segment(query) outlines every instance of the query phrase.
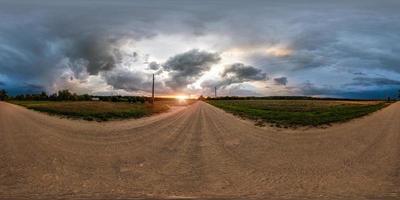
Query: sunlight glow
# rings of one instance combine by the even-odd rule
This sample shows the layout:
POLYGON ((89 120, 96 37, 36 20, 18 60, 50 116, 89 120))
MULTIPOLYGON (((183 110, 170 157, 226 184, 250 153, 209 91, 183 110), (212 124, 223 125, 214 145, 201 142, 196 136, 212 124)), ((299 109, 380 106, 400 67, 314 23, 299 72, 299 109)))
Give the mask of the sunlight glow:
POLYGON ((188 99, 188 96, 182 95, 178 95, 174 97, 176 98, 176 99, 180 101, 186 101, 184 100, 188 99))

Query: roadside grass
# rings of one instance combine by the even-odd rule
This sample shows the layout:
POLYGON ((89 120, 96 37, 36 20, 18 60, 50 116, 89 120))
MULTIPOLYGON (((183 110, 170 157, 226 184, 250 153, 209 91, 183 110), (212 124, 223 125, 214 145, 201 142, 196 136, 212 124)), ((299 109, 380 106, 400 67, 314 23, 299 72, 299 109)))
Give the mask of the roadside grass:
POLYGON ((257 125, 262 126, 268 123, 272 126, 282 127, 317 126, 328 125, 337 122, 342 122, 369 114, 385 107, 389 104, 381 101, 341 101, 319 100, 209 100, 208 103, 239 116, 250 119, 255 120, 257 125))
POLYGON ((156 102, 154 105, 146 103, 143 104, 139 103, 113 102, 91 101, 9 101, 11 103, 23 106, 30 109, 51 114, 65 116, 65 117, 82 119, 90 121, 94 120, 99 121, 106 121, 110 120, 115 119, 138 118, 151 115, 156 113, 160 113, 168 110, 170 105, 166 102, 156 102))

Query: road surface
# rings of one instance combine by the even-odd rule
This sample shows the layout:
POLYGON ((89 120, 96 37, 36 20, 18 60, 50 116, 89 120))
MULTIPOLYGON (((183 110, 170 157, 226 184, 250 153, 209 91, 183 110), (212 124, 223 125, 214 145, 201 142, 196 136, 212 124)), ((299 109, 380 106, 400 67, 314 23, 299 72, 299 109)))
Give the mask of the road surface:
POLYGON ((303 198, 328 199, 339 198, 348 199, 379 198, 400 199, 400 103, 396 103, 369 116, 323 129, 297 130, 283 130, 257 127, 208 104, 199 102, 185 108, 176 109, 170 112, 142 119, 100 123, 63 119, 32 111, 16 105, 0 102, 0 199, 47 198, 85 199, 131 198, 139 197, 148 198, 233 198, 294 199, 303 198))

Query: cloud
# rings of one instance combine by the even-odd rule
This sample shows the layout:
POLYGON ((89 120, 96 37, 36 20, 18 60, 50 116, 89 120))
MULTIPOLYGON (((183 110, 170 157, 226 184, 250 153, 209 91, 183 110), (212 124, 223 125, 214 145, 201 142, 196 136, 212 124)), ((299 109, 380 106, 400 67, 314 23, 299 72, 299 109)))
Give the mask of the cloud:
POLYGON ((151 91, 151 87, 152 83, 150 80, 150 75, 148 75, 138 72, 133 72, 128 70, 122 69, 118 69, 104 74, 104 76, 106 83, 110 85, 115 89, 122 89, 128 91, 151 91))
POLYGON ((160 63, 159 65, 158 63, 153 61, 154 62, 150 62, 148 65, 149 69, 153 70, 157 70, 160 69, 161 65, 160 67, 160 63))
POLYGON ((381 77, 357 77, 355 78, 354 78, 352 83, 346 85, 355 86, 400 86, 400 81, 381 77))
POLYGON ((276 85, 286 85, 288 82, 287 77, 278 77, 280 78, 275 78, 273 79, 276 85))
POLYGON ((202 83, 203 91, 202 89, 202 94, 208 96, 214 96, 215 87, 217 87, 217 95, 220 96, 263 96, 263 94, 258 92, 245 83, 237 84, 225 85, 221 85, 221 81, 211 80, 207 80, 202 83))
POLYGON ((223 77, 230 77, 238 80, 239 81, 244 81, 259 80, 263 80, 267 78, 266 73, 262 72, 263 71, 252 66, 245 65, 242 63, 234 63, 226 67, 222 74, 223 77))
MULTIPOLYGON (((222 78, 211 80, 206 80, 201 83, 201 86, 204 88, 212 89, 216 87, 220 89, 226 89, 228 86, 230 91, 235 87, 239 87, 233 90, 239 91, 240 85, 236 86, 229 87, 232 85, 240 83, 244 83, 248 82, 268 80, 267 73, 261 71, 262 70, 252 66, 241 63, 235 63, 225 66, 224 71, 220 74, 222 78)), ((259 93, 255 91, 248 91, 244 92, 246 90, 240 89, 241 92, 236 92, 237 95, 246 93, 247 97, 251 93, 259 97, 259 93)))
POLYGON ((30 83, 24 83, 26 89, 27 87, 27 90, 30 90, 38 92, 40 91, 44 91, 44 87, 41 85, 30 83))
POLYGON ((4 86, 6 84, 4 82, 0 81, 0 86, 4 86))
POLYGON ((166 85, 174 89, 181 89, 185 88, 189 84, 194 83, 198 78, 211 68, 211 65, 218 63, 221 59, 218 53, 212 53, 204 51, 201 51, 197 49, 194 49, 181 54, 179 54, 169 58, 162 66, 165 71, 169 72, 170 79, 166 81, 166 85))
MULTIPOLYGON (((221 0, 216 4, 206 0, 200 7, 195 0, 189 0, 182 5, 182 1, 155 2, 142 0, 132 1, 83 1, 73 0, 64 2, 45 0, 19 2, 11 0, 3 0, 0 7, 0 73, 4 79, 5 87, 26 91, 25 82, 41 85, 48 89, 71 85, 59 83, 73 79, 75 84, 73 89, 85 88, 87 84, 94 88, 98 85, 93 80, 109 83, 109 87, 102 86, 101 90, 123 88, 129 91, 140 91, 148 81, 137 76, 146 76, 151 71, 158 75, 162 86, 182 91, 190 84, 205 80, 201 85, 218 85, 225 86, 236 83, 262 81, 263 73, 273 76, 284 74, 290 77, 291 85, 297 88, 304 87, 304 93, 333 94, 332 89, 340 88, 342 83, 351 80, 368 89, 384 84, 388 87, 397 87, 396 83, 379 80, 352 80, 358 76, 372 76, 376 74, 382 74, 394 80, 400 76, 400 58, 397 54, 400 50, 400 30, 398 6, 399 2, 395 0, 385 0, 377 2, 372 0, 335 2, 303 0, 299 2, 275 1, 270 0, 249 2, 221 0), (225 76, 208 73, 214 64, 243 63, 262 71, 258 74, 249 75, 251 69, 232 70, 225 76), (319 84, 312 87, 301 85, 306 79, 319 84), (232 49, 240 49, 240 55, 230 55, 228 51, 232 49), (131 77, 126 77, 121 71, 128 73, 131 77), (147 60, 157 62, 148 65, 147 60), (128 85, 131 80, 134 86, 128 85)), ((251 88, 255 93, 268 94, 258 88, 251 88)), ((271 85, 283 91, 285 87, 271 85)), ((338 94, 349 95, 339 90, 338 94)))
POLYGON ((362 72, 350 72, 354 75, 361 76, 365 76, 368 75, 362 72))
POLYGON ((86 68, 87 72, 91 75, 97 75, 101 71, 108 71, 114 68, 117 62, 118 62, 122 59, 120 53, 117 48, 113 48, 115 41, 105 38, 95 38, 99 36, 94 35, 87 38, 81 38, 83 39, 78 38, 71 42, 71 48, 66 51, 66 56, 73 60, 82 59, 86 60, 86 68))
POLYGON ((224 86, 229 85, 235 83, 240 83, 252 81, 259 81, 268 79, 267 74, 260 69, 256 68, 252 66, 246 65, 242 63, 235 63, 225 67, 225 68, 221 75, 223 79, 222 80, 220 84, 224 86))
POLYGON ((355 90, 347 90, 344 88, 336 88, 332 86, 326 85, 317 85, 308 81, 295 87, 291 88, 292 95, 300 95, 315 96, 328 97, 341 98, 364 99, 385 99, 388 97, 396 98, 398 90, 397 88, 389 88, 391 87, 383 88, 369 88, 367 87, 363 89, 355 90))

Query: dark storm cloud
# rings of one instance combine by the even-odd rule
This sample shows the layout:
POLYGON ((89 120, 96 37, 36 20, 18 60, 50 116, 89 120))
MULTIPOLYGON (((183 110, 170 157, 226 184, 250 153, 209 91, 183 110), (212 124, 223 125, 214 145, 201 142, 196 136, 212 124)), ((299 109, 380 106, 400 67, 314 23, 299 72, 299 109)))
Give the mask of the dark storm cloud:
POLYGON ((221 74, 222 78, 217 85, 223 87, 231 85, 231 84, 255 81, 267 80, 268 79, 267 74, 260 69, 256 68, 252 66, 246 65, 242 63, 235 63, 224 67, 226 68, 224 70, 221 74))
POLYGON ((150 62, 148 65, 149 69, 153 70, 157 70, 160 69, 161 66, 159 66, 161 65, 156 62, 150 62))
POLYGON ((368 75, 362 72, 352 72, 353 75, 362 76, 368 75))
MULTIPOLYGON (((17 3, 13 1, 0 1, 0 73, 12 80, 28 80, 40 82, 46 85, 51 85, 69 66, 77 76, 84 71, 91 75, 95 75, 102 71, 113 70, 121 58, 120 53, 115 46, 122 40, 127 38, 137 40, 154 36, 162 29, 166 31, 169 26, 161 26, 155 27, 162 15, 166 21, 170 17, 161 12, 156 12, 163 5, 149 4, 142 2, 130 3, 126 2, 112 3, 104 1, 93 2, 89 1, 70 1, 66 2, 48 1, 21 1, 17 3), (61 60, 69 58, 69 64, 60 65, 61 60)), ((132 51, 132 58, 137 57, 137 53, 132 51)))
MULTIPOLYGON (((217 80, 207 80, 205 81, 200 85, 204 88, 209 88, 214 89, 214 87, 225 89, 225 88, 234 84, 249 82, 256 81, 261 81, 266 80, 268 79, 267 74, 260 69, 257 68, 252 66, 246 65, 242 63, 236 63, 228 65, 227 65, 221 75, 221 78, 217 80)), ((232 86, 235 87, 241 87, 239 86, 232 86)), ((234 89, 238 91, 238 88, 234 89)), ((257 91, 252 93, 257 93, 258 95, 257 91)))
POLYGON ((387 97, 391 97, 395 98, 397 93, 397 89, 388 87, 389 88, 367 88, 355 90, 347 90, 343 87, 339 89, 331 85, 319 85, 308 81, 304 83, 294 87, 290 88, 293 95, 319 96, 324 97, 342 98, 365 99, 386 99, 387 97))
POLYGON ((319 85, 312 83, 308 81, 293 88, 291 88, 293 96, 294 95, 319 96, 326 97, 340 98, 363 99, 385 99, 388 97, 396 98, 397 93, 399 89, 393 88, 367 88, 360 90, 353 90, 349 91, 343 88, 338 89, 329 85, 319 85))
POLYGON ((44 84, 51 84, 54 79, 53 75, 58 74, 59 69, 57 65, 58 61, 63 57, 60 53, 60 49, 54 44, 46 42, 47 39, 53 38, 47 34, 47 31, 31 24, 25 24, 21 22, 23 24, 0 24, 0 73, 17 84, 22 86, 21 81, 38 81, 44 84), (28 28, 29 33, 25 32, 28 28))
POLYGON ((16 21, 1 21, 5 23, 0 23, 0 73, 1 73, 13 80, 27 80, 36 82, 40 82, 44 85, 51 85, 66 69, 69 65, 60 64, 64 58, 69 58, 71 69, 75 71, 79 69, 78 73, 82 73, 81 65, 90 74, 97 74, 99 71, 112 69, 117 61, 117 56, 111 47, 112 41, 110 39, 104 38, 94 31, 94 33, 86 33, 76 19, 67 23, 62 17, 54 16, 43 19, 41 17, 29 19, 29 16, 22 15, 14 17, 16 21), (77 61, 81 64, 76 65, 77 61))
POLYGON ((217 90, 217 95, 220 96, 263 96, 263 94, 251 89, 243 87, 243 85, 241 84, 234 84, 217 80, 207 80, 203 82, 202 82, 201 86, 204 88, 203 93, 206 96, 214 96, 215 94, 215 87, 217 90))
POLYGON ((138 72, 134 72, 126 70, 124 70, 118 69, 120 70, 115 70, 104 75, 106 81, 109 85, 113 86, 114 89, 122 89, 128 91, 150 91, 152 82, 150 80, 150 75, 143 74, 138 72))
POLYGON ((299 85, 294 88, 300 94, 308 96, 324 96, 337 97, 335 96, 344 91, 340 90, 339 90, 329 85, 318 85, 313 83, 309 81, 307 81, 304 83, 299 85))
POLYGON ((41 85, 30 83, 24 83, 25 88, 27 88, 27 90, 38 91, 43 91, 46 89, 41 85))
POLYGON ((71 49, 67 49, 66 56, 74 60, 83 59, 87 61, 86 68, 87 72, 91 75, 97 75, 101 71, 108 71, 114 68, 116 63, 121 59, 118 49, 112 49, 112 41, 105 39, 97 39, 93 37, 79 39, 79 41, 73 41, 71 49))
POLYGON ((282 44, 293 51, 287 56, 277 56, 262 54, 251 55, 250 57, 254 64, 258 66, 264 66, 269 72, 286 72, 301 73, 305 71, 318 69, 323 70, 327 68, 342 71, 360 71, 375 69, 395 72, 400 74, 400 59, 396 54, 400 49, 400 44, 395 41, 400 41, 400 35, 396 33, 400 32, 400 24, 395 22, 400 19, 400 15, 394 12, 395 7, 400 8, 400 2, 392 1, 387 1, 378 5, 371 1, 364 5, 357 1, 348 1, 348 3, 341 2, 336 5, 329 3, 319 3, 309 7, 309 4, 300 5, 296 11, 289 12, 290 6, 276 12, 287 11, 280 15, 280 19, 273 18, 263 21, 268 28, 259 30, 264 35, 268 35, 272 39, 265 39, 264 45, 271 45, 282 44), (308 14, 301 13, 304 11, 309 11, 308 14), (281 25, 282 21, 287 23, 281 25), (388 5, 394 6, 391 9, 388 5))
POLYGON ((280 78, 275 78, 273 79, 276 85, 286 85, 288 82, 287 77, 278 77, 280 78))
POLYGON ((357 86, 400 86, 400 81, 381 77, 357 77, 353 79, 354 82, 346 85, 357 86))
POLYGON ((223 77, 229 77, 235 80, 240 81, 242 81, 263 80, 267 78, 266 73, 262 72, 263 71, 259 69, 252 66, 245 65, 242 63, 234 63, 234 64, 227 66, 226 67, 222 74, 223 77))
MULTIPOLYGON (((267 54, 263 51, 249 55, 243 61, 271 74, 287 74, 291 76, 302 76, 298 82, 310 80, 321 85, 325 82, 336 82, 335 88, 346 75, 346 81, 360 75, 351 72, 362 72, 364 76, 369 76, 373 73, 393 73, 393 77, 400 76, 400 42, 400 16, 399 12, 400 2, 396 0, 384 0, 380 1, 368 0, 337 1, 333 2, 304 0, 298 1, 283 0, 278 2, 270 0, 233 1, 183 1, 179 0, 167 1, 107 1, 103 0, 95 1, 84 0, 58 1, 42 0, 34 1, 22 0, 18 1, 4 0, 0 2, 0 74, 7 80, 6 85, 25 87, 24 81, 35 83, 48 87, 52 85, 65 71, 72 70, 75 79, 85 79, 90 75, 111 73, 118 68, 122 58, 127 56, 122 54, 118 46, 125 43, 127 39, 138 41, 142 39, 150 39, 159 35, 183 35, 194 42, 199 36, 216 36, 221 40, 209 42, 213 50, 221 52, 234 48, 267 48, 281 45, 290 49, 290 54, 282 56, 267 54), (320 74, 327 75, 320 79, 320 74)), ((176 63, 167 68, 170 76, 166 83, 172 88, 182 88, 198 79, 214 62, 200 66, 193 62, 184 66, 176 63)), ((319 87, 305 87, 307 93, 335 93, 330 90, 324 90, 319 87)), ((214 82, 227 84, 227 80, 234 82, 253 79, 222 77, 214 82)), ((130 55, 132 62, 139 60, 137 51, 131 51, 130 55)), ((358 80, 363 87, 370 87, 374 84, 358 80)), ((118 81, 113 80, 109 83, 118 86, 118 81)), ((139 85, 141 81, 131 80, 139 85)), ((188 41, 180 41, 189 45, 188 41)), ((118 76, 120 80, 127 80, 118 76)))
POLYGON ((189 84, 194 83, 200 76, 204 74, 204 72, 210 70, 211 65, 215 64, 219 62, 221 58, 220 58, 219 54, 215 53, 205 52, 207 51, 201 51, 197 49, 194 49, 187 52, 180 54, 174 56, 168 59, 163 65, 163 69, 169 72, 171 78, 165 83, 170 87, 176 89, 180 89, 185 87, 189 84))

